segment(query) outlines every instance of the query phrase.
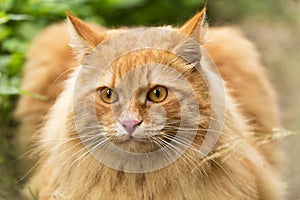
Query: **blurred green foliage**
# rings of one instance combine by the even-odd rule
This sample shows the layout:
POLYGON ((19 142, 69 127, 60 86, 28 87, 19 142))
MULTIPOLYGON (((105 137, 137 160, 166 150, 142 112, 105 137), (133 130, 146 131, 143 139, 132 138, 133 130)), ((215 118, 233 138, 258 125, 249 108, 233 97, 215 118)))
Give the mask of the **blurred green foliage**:
POLYGON ((251 1, 239 0, 175 0, 76 0, 69 1, 49 0, 0 0, 0 198, 11 193, 16 190, 8 189, 13 187, 16 181, 16 172, 11 161, 15 158, 17 153, 14 151, 11 142, 16 124, 12 119, 12 112, 17 100, 18 95, 27 93, 19 89, 22 63, 24 63, 26 50, 32 39, 39 31, 47 25, 57 21, 65 20, 65 11, 68 10, 74 14, 85 20, 101 24, 105 26, 157 25, 168 24, 180 24, 202 8, 205 3, 208 3, 208 13, 210 23, 222 24, 226 23, 239 22, 246 18, 256 18, 272 19, 287 18, 292 18, 291 14, 284 9, 284 4, 290 2, 282 0, 255 0, 251 1))

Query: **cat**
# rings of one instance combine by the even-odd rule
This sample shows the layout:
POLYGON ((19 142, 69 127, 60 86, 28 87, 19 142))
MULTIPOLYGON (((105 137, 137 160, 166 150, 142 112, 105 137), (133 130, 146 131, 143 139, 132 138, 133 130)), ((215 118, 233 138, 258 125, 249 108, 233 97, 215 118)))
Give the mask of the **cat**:
POLYGON ((243 37, 238 29, 230 27, 208 28, 205 19, 206 12, 205 8, 180 27, 169 26, 109 29, 86 23, 67 12, 67 23, 58 23, 47 28, 33 43, 27 55, 27 61, 23 69, 24 73, 21 89, 46 96, 48 100, 44 101, 28 96, 21 96, 15 114, 21 123, 18 139, 20 146, 25 150, 30 142, 36 145, 33 156, 39 161, 33 166, 34 172, 24 187, 24 194, 30 199, 31 193, 38 194, 39 200, 62 199, 183 199, 225 200, 234 199, 256 199, 275 200, 284 198, 284 186, 277 171, 277 151, 276 142, 260 145, 253 133, 268 133, 280 125, 275 93, 268 79, 257 52, 253 44, 243 37))

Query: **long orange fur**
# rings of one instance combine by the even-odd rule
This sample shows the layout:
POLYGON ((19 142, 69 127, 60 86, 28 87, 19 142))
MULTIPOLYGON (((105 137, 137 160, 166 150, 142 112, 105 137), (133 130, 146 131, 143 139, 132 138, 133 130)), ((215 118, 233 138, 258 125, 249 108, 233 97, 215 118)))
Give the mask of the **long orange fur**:
MULTIPOLYGON (((209 200, 216 199, 221 200, 238 199, 257 200, 261 199, 270 200, 283 199, 284 186, 279 179, 276 170, 277 156, 275 143, 258 146, 251 133, 254 131, 267 133, 280 126, 275 94, 253 44, 243 37, 239 30, 229 27, 205 29, 203 19, 206 11, 202 11, 182 26, 173 30, 191 37, 201 44, 216 64, 226 84, 226 116, 220 139, 213 152, 225 144, 232 144, 236 141, 227 138, 243 138, 240 144, 223 156, 219 157, 212 161, 202 162, 204 158, 199 158, 191 148, 184 153, 193 158, 192 163, 188 162, 184 156, 165 168, 147 173, 126 173, 112 169, 102 164, 92 156, 86 154, 84 161, 77 165, 71 165, 77 160, 72 154, 83 149, 83 145, 77 140, 57 146, 64 139, 76 135, 76 131, 70 132, 67 127, 72 117, 72 111, 69 99, 73 98, 70 88, 74 86, 75 75, 71 73, 91 52, 99 43, 125 31, 123 29, 107 30, 101 27, 87 24, 72 15, 68 15, 68 22, 71 27, 73 50, 77 59, 72 54, 72 49, 67 45, 71 42, 66 23, 55 24, 47 28, 40 36, 36 38, 28 52, 27 61, 23 69, 24 74, 22 89, 48 97, 48 101, 42 101, 29 96, 21 96, 15 115, 21 122, 18 140, 23 149, 35 138, 38 138, 39 150, 36 156, 40 163, 24 188, 24 193, 29 196, 28 188, 38 193, 41 200, 60 199, 160 199, 197 199, 209 200)), ((115 82, 125 73, 132 69, 137 65, 147 64, 152 62, 161 63, 179 71, 183 61, 179 59, 174 62, 174 55, 165 52, 147 51, 132 52, 116 61, 111 69, 115 82)), ((203 80, 197 75, 191 73, 188 78, 192 84, 193 89, 202 93, 197 99, 203 115, 211 115, 210 95, 203 80)), ((100 108, 98 115, 105 116, 106 123, 114 123, 109 108, 100 108)), ((172 106, 164 105, 168 113, 176 113, 178 108, 172 106)), ((200 134, 196 137, 193 145, 199 145, 203 140, 200 134)), ((207 127, 210 119, 201 120, 203 127, 207 127)))

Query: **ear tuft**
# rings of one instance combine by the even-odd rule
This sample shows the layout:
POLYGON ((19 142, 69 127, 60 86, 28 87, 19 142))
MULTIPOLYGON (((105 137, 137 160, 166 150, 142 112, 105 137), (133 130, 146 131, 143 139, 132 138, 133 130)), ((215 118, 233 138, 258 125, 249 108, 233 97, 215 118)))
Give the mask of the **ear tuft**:
POLYGON ((192 18, 183 25, 179 30, 182 33, 192 38, 199 43, 203 43, 204 42, 205 34, 207 28, 206 19, 205 21, 206 15, 206 7, 204 7, 201 12, 198 13, 192 18))
POLYGON ((71 42, 70 45, 73 49, 74 50, 77 57, 78 57, 79 61, 82 61, 85 57, 88 54, 103 40, 103 36, 95 31, 91 27, 81 20, 68 12, 66 12, 67 17, 67 21, 71 38, 71 42))

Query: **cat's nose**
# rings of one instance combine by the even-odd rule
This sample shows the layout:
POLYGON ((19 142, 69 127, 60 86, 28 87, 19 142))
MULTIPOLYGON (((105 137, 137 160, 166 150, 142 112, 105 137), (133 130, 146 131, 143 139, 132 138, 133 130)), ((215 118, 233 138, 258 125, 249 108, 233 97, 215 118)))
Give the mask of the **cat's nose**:
POLYGON ((130 135, 134 132, 135 128, 141 124, 141 121, 135 120, 125 120, 121 122, 122 125, 130 135))

